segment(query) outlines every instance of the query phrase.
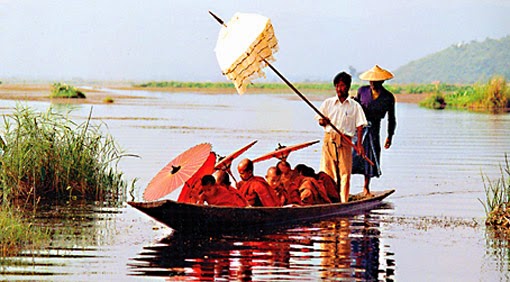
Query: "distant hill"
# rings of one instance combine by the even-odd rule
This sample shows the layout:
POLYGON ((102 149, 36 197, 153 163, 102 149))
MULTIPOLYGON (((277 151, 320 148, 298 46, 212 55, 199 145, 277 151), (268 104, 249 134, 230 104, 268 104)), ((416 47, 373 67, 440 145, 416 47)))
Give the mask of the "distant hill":
POLYGON ((501 75, 505 77, 507 81, 510 81, 510 35, 500 39, 487 39, 482 42, 473 41, 469 43, 462 43, 454 45, 446 49, 409 63, 401 67, 394 71, 396 83, 430 83, 433 81, 438 81, 446 83, 466 83, 485 82, 491 77, 495 75, 501 75))

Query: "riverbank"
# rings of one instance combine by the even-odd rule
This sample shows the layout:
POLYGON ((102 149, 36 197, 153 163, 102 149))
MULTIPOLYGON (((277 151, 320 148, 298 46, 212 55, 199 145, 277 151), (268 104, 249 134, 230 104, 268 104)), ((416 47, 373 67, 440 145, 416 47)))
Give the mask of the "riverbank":
MULTIPOLYGON (((85 86, 76 86, 77 89, 85 93, 86 97, 85 99, 50 98, 51 88, 51 84, 0 84, 0 99, 5 100, 34 101, 50 101, 56 103, 81 104, 104 104, 107 98, 111 98, 114 103, 121 103, 126 99, 134 99, 135 97, 126 95, 122 95, 110 90, 136 90, 160 92, 175 93, 184 93, 188 92, 192 93, 211 94, 228 94, 237 95, 235 89, 231 88, 186 88, 164 87, 142 87, 120 84, 85 86)), ((400 93, 395 95, 397 102, 418 104, 429 96, 430 93, 422 93, 416 94, 400 93)), ((284 94, 295 95, 290 89, 281 90, 267 89, 251 89, 246 95, 251 95, 259 93, 284 94)), ((327 91, 319 91, 302 92, 305 96, 311 100, 321 100, 332 94, 327 91)), ((296 95, 295 99, 300 99, 296 95)), ((142 99, 144 97, 136 97, 142 99)))

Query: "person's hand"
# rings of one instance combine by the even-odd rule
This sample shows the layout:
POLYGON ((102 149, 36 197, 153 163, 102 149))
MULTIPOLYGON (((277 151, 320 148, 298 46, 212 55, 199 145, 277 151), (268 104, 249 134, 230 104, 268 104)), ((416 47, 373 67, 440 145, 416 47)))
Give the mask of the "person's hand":
POLYGON ((391 146, 392 142, 391 138, 386 138, 384 146, 385 149, 389 149, 391 146))
POLYGON ((363 156, 364 154, 364 149, 362 144, 361 143, 357 143, 354 147, 355 150, 358 155, 363 156))
POLYGON ((319 125, 324 127, 325 126, 329 125, 330 123, 330 122, 329 118, 326 117, 324 118, 319 119, 319 125))

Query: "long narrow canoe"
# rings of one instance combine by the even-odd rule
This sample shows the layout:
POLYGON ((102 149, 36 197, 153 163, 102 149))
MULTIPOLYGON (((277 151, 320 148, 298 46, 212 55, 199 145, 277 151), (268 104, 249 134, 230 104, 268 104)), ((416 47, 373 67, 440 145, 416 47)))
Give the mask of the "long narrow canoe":
POLYGON ((372 209, 380 205, 382 201, 396 190, 387 190, 372 192, 373 196, 368 198, 364 198, 346 203, 321 204, 309 206, 287 207, 252 207, 242 208, 199 205, 176 202, 171 200, 165 200, 149 202, 128 202, 129 205, 177 231, 186 232, 208 232, 212 233, 272 229, 308 222, 314 222, 330 218, 348 215, 356 215, 372 209))

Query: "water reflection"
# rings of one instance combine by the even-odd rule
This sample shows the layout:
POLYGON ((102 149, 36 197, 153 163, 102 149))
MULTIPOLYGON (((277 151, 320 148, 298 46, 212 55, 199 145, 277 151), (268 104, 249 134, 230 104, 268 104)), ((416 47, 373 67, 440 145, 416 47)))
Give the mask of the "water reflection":
POLYGON ((509 276, 510 266, 510 232, 507 230, 502 230, 498 228, 487 227, 486 232, 486 250, 485 255, 487 259, 490 263, 490 265, 482 265, 482 270, 485 272, 489 272, 494 271, 499 272, 500 279, 504 277, 508 282, 510 279, 510 274, 509 276))
POLYGON ((131 276, 165 277, 169 280, 196 280, 201 281, 224 280, 263 281, 313 281, 321 279, 334 280, 361 280, 368 281, 393 279, 395 263, 393 253, 387 251, 388 246, 381 246, 381 216, 370 214, 356 217, 344 217, 307 226, 285 230, 269 234, 245 234, 237 236, 218 236, 212 237, 195 234, 175 233, 156 244, 144 247, 142 252, 128 262, 131 276))
POLYGON ((85 203, 73 205, 56 205, 49 207, 41 207, 32 222, 37 225, 46 227, 50 229, 51 240, 48 245, 39 249, 29 246, 22 252, 14 257, 0 258, 0 280, 29 281, 97 281, 106 276, 108 281, 117 281, 126 276, 124 269, 128 258, 136 254, 143 244, 157 236, 158 231, 153 231, 149 224, 137 224, 142 216, 123 206, 102 206, 97 203, 85 203))

